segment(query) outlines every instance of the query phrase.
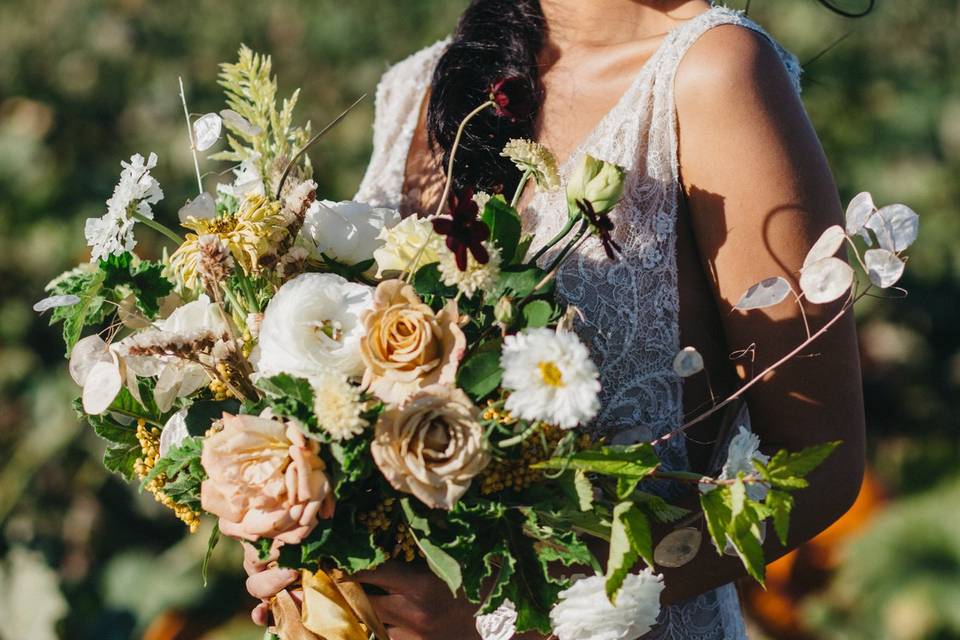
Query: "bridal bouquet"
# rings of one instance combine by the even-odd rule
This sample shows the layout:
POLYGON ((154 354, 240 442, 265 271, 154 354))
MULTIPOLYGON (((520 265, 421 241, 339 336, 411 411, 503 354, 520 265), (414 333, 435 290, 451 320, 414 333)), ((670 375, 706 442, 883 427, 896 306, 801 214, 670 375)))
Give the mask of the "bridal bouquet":
MULTIPOLYGON (((282 640, 388 637, 352 574, 394 559, 425 562, 452 591, 477 604, 481 630, 490 638, 533 629, 565 639, 638 638, 656 622, 663 579, 655 568, 681 566, 701 547, 700 517, 717 552, 737 555, 753 577, 763 581, 765 523, 785 542, 794 492, 837 443, 766 457, 756 436, 742 427, 730 440, 725 462, 715 477, 665 470, 655 447, 736 400, 748 386, 658 441, 616 446, 591 437, 589 426, 600 406, 598 372, 587 348, 571 329, 575 316, 554 294, 554 274, 587 237, 598 236, 611 260, 618 259, 611 214, 623 191, 624 171, 588 155, 564 186, 550 151, 533 141, 512 140, 503 151, 523 174, 515 197, 447 190, 434 215, 401 219, 394 210, 320 199, 305 150, 319 137, 292 123, 297 94, 278 105, 270 60, 241 47, 238 63, 221 65, 227 108, 195 119, 185 110, 200 194, 178 210, 184 237, 156 220, 163 193, 152 173, 159 158, 135 155, 125 163, 104 215, 85 222, 92 260, 56 278, 36 308, 62 323, 70 374, 83 391, 74 407, 108 443, 103 465, 150 492, 194 532, 203 516, 217 518, 209 548, 223 535, 243 542, 251 575, 268 575, 281 586, 264 592, 253 618, 282 640), (534 254, 514 205, 529 180, 540 190, 565 188, 569 207, 565 229, 534 254), (211 157, 233 163, 233 181, 206 192, 197 153, 213 147, 225 132, 227 148, 211 157), (650 492, 651 479, 688 483, 700 493, 702 512, 689 512, 650 492), (174 243, 158 262, 137 257, 135 233, 146 226, 174 243), (675 530, 654 548, 650 526, 672 522, 675 530), (610 544, 605 566, 593 555, 593 540, 610 544)), ((746 311, 779 303, 791 295, 819 304, 847 296, 841 314, 870 289, 893 287, 903 270, 902 251, 916 238, 917 215, 899 204, 879 209, 863 193, 851 203, 845 227, 829 228, 809 254, 797 293, 784 278, 765 279, 747 292, 737 307, 746 311), (836 252, 850 244, 868 276, 864 285, 836 252), (879 245, 861 255, 852 240, 858 234, 879 245)), ((490 98, 463 121, 489 108, 505 119, 517 116, 509 78, 490 87, 490 98)), ((678 353, 673 366, 678 376, 702 375, 702 357, 690 346, 678 353)), ((831 325, 834 319, 785 357, 790 358, 831 325)))

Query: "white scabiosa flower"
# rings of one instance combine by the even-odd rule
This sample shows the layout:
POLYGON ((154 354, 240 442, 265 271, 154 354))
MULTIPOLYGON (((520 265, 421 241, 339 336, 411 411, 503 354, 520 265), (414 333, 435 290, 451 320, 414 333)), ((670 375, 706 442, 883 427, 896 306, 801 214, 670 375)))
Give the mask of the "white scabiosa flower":
POLYGON ((654 573, 648 568, 636 574, 627 575, 617 596, 615 604, 610 603, 605 590, 605 579, 602 575, 579 579, 571 587, 559 593, 559 600, 549 615, 553 631, 559 640, 634 640, 645 634, 655 624, 660 611, 660 595, 664 587, 662 576, 654 573))
POLYGON ((410 216, 391 227, 384 227, 377 237, 383 244, 372 252, 377 266, 377 276, 382 277, 386 272, 397 273, 408 270, 415 271, 425 265, 438 262, 440 252, 444 247, 443 238, 435 232, 429 219, 410 216))
POLYGON ((505 600, 497 609, 490 613, 476 616, 476 629, 482 640, 510 640, 516 634, 516 623, 518 616, 515 605, 509 600, 505 600))
MULTIPOLYGON (((753 463, 754 459, 763 463, 768 462, 770 458, 759 451, 760 441, 759 437, 742 424, 736 435, 732 438, 728 448, 728 455, 718 479, 725 480, 735 479, 739 473, 752 474, 756 472, 753 463)), ((766 484, 759 482, 746 484, 746 491, 749 498, 758 501, 764 500, 770 488, 766 484)), ((705 483, 701 483, 700 488, 701 493, 706 493, 714 489, 716 485, 705 483)))
POLYGON ((546 147, 539 143, 525 139, 510 139, 504 148, 500 156, 509 158, 521 171, 530 173, 539 188, 547 191, 559 188, 560 180, 556 158, 546 147))
POLYGON ((257 371, 263 375, 289 374, 310 379, 331 368, 345 376, 359 376, 364 371, 360 353, 360 341, 365 331, 359 315, 371 307, 373 290, 368 286, 350 282, 338 275, 326 273, 305 273, 282 285, 266 308, 260 329, 259 342, 254 358, 257 371))
POLYGON ((133 215, 137 214, 147 219, 153 219, 152 205, 163 199, 163 193, 156 179, 151 176, 150 171, 157 163, 156 153, 151 153, 146 161, 141 154, 134 154, 128 162, 121 162, 122 168, 120 179, 107 203, 107 211, 101 218, 87 218, 85 225, 85 237, 92 251, 91 260, 96 261, 131 250, 136 246, 133 230, 136 221, 133 215))
POLYGON ((362 433, 367 423, 361 416, 363 409, 358 388, 350 383, 344 375, 331 371, 326 371, 310 380, 314 395, 314 412, 320 427, 330 435, 333 440, 340 441, 350 439, 362 433))
POLYGON ((565 331, 556 332, 547 328, 533 328, 505 338, 502 352, 503 386, 511 391, 504 407, 516 417, 527 420, 541 420, 568 429, 587 422, 595 416, 600 406, 598 395, 600 388, 597 368, 591 359, 587 348, 574 333, 565 331))
POLYGON ((489 242, 483 242, 490 259, 484 264, 479 263, 469 251, 467 255, 467 267, 463 272, 457 267, 455 254, 444 247, 439 253, 439 259, 438 268, 443 282, 448 286, 456 286, 465 296, 471 297, 478 291, 485 292, 493 287, 499 275, 501 259, 499 251, 495 245, 489 242))

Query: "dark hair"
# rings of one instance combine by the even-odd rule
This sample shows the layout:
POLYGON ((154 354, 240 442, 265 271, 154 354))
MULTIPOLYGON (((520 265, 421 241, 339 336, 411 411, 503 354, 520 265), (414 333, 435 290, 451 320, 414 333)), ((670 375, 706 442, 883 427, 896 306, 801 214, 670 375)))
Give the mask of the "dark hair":
MULTIPOLYGON (((462 15, 449 46, 434 70, 427 116, 427 128, 431 145, 443 151, 443 162, 445 168, 459 124, 466 115, 488 98, 488 87, 500 78, 512 78, 512 91, 522 94, 516 97, 532 106, 526 116, 513 120, 496 116, 492 110, 487 110, 470 122, 462 137, 454 168, 454 188, 472 187, 494 193, 500 192, 513 193, 521 175, 508 159, 499 157, 501 150, 509 138, 533 138, 533 129, 542 101, 538 56, 546 38, 546 24, 539 0, 473 0, 462 15)), ((856 11, 845 10, 832 0, 816 0, 828 9, 846 17, 862 17, 873 9, 876 0, 864 0, 866 8, 856 11)))
POLYGON ((538 56, 545 40, 546 26, 539 0, 472 0, 460 19, 450 45, 438 62, 433 77, 427 117, 427 127, 431 144, 442 150, 445 168, 460 121, 471 111, 488 99, 489 87, 500 78, 511 78, 512 99, 519 99, 533 106, 530 112, 513 119, 498 116, 489 108, 472 120, 462 136, 454 167, 455 188, 475 187, 485 191, 511 193, 519 182, 520 174, 509 159, 499 157, 501 150, 509 138, 533 138, 533 129, 542 97, 538 63, 538 56))

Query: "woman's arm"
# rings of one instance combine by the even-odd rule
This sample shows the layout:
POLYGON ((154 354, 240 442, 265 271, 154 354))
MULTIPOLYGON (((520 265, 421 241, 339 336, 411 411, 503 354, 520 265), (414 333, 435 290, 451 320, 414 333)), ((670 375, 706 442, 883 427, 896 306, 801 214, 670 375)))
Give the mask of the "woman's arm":
MULTIPOLYGON (((752 284, 770 276, 783 276, 795 285, 806 253, 824 229, 841 221, 841 205, 820 144, 775 50, 763 36, 745 28, 730 25, 713 28, 693 46, 681 64, 675 85, 679 131, 680 168, 694 243, 720 315, 725 342, 733 352, 755 345, 754 364, 737 368, 742 381, 771 364, 800 343, 806 336, 799 306, 791 299, 769 309, 743 313, 732 308, 752 284)), ((864 463, 864 418, 857 344, 852 313, 846 316, 803 354, 751 389, 746 396, 754 429, 768 453, 780 448, 795 450, 832 440, 844 442, 810 478, 811 487, 796 494, 788 549, 769 536, 765 548, 769 562, 823 530, 849 508, 858 493, 864 463)), ((745 573, 737 559, 720 557, 706 540, 698 557, 684 567, 665 571, 666 600, 677 601, 730 581, 745 573)), ((826 306, 804 305, 813 332, 840 309, 839 303, 826 306)), ((708 362, 708 371, 721 371, 728 362, 708 362)))

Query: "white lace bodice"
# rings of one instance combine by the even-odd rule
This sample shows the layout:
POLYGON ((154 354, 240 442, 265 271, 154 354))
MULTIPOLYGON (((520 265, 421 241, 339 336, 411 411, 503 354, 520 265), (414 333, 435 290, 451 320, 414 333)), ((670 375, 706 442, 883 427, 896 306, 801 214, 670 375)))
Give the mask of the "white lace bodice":
MULTIPOLYGON (((739 12, 717 6, 671 30, 613 109, 606 114, 559 169, 564 180, 585 152, 627 168, 627 181, 623 199, 611 215, 615 225, 614 236, 624 251, 619 261, 610 262, 597 239, 591 237, 564 265, 557 277, 557 294, 583 313, 576 331, 589 346, 600 371, 603 406, 594 426, 614 442, 648 441, 680 425, 683 416, 682 383, 672 369, 672 361, 680 347, 676 228, 680 192, 673 80, 681 59, 694 42, 710 28, 723 24, 739 25, 766 35, 762 29, 739 12)), ((381 206, 399 207, 407 155, 434 66, 448 42, 440 41, 396 65, 384 75, 377 90, 373 156, 356 198, 381 206)), ((724 640, 745 638, 737 597, 731 584, 664 609, 659 624, 645 638, 724 640)), ((559 231, 567 218, 563 190, 536 194, 522 213, 525 231, 535 233, 532 252, 559 231)), ((661 453, 666 465, 681 469, 687 465, 684 439, 674 438, 661 453)), ((772 41, 799 91, 800 67, 796 58, 772 41)))

